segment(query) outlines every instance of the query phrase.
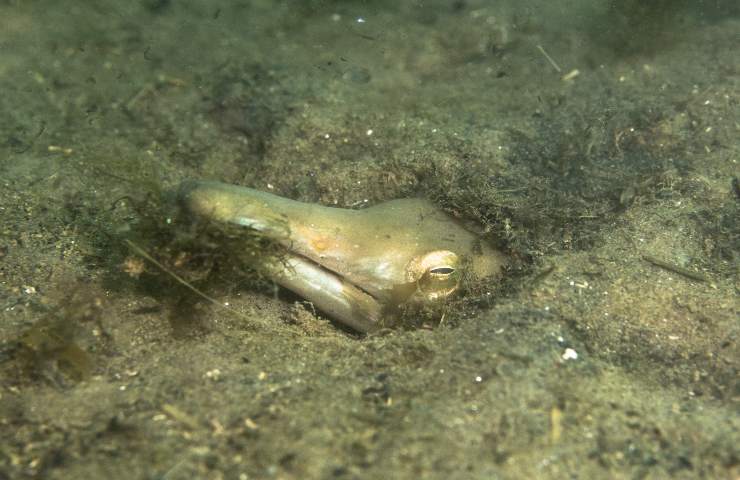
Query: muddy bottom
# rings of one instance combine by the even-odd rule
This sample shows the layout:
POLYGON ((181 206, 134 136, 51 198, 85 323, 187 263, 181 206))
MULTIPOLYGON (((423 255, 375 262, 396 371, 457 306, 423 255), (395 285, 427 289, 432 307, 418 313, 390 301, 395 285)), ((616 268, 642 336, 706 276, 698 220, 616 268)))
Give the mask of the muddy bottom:
POLYGON ((248 2, 0 2, 0 388, 0 478, 248 479, 253 478, 738 478, 740 471, 738 311, 740 71, 736 50, 740 13, 735 1, 719 1, 697 7, 691 2, 482 2, 252 1, 248 2), (321 205, 359 209, 397 198, 426 198, 510 259, 503 277, 476 283, 438 310, 408 313, 406 326, 363 335, 339 324, 296 295, 277 287, 244 263, 245 253, 262 256, 270 246, 232 229, 205 234, 178 212, 173 192, 186 179, 219 180, 321 205))

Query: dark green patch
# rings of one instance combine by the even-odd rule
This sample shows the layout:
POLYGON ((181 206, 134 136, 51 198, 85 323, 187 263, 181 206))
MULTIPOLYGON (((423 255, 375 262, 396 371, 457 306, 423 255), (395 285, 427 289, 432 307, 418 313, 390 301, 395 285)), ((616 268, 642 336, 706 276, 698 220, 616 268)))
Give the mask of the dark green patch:
POLYGON ((724 201, 719 208, 701 209, 695 213, 695 217, 703 234, 705 250, 712 260, 710 267, 726 275, 731 276, 738 274, 738 258, 740 250, 740 206, 740 200, 731 197, 724 201))
POLYGON ((119 283, 123 274, 120 270, 121 265, 132 278, 127 284, 169 306, 169 321, 176 335, 188 335, 202 329, 200 312, 207 304, 204 300, 215 300, 227 292, 240 288, 265 288, 273 284, 268 280, 264 270, 270 262, 280 261, 283 250, 276 240, 244 227, 199 220, 190 217, 176 205, 177 199, 168 194, 164 199, 149 199, 154 203, 145 208, 138 208, 141 216, 130 232, 116 239, 119 246, 127 239, 135 248, 127 252, 120 252, 126 256, 111 273, 111 283, 119 283), (141 261, 141 251, 145 252, 143 271, 132 272, 124 266, 141 261))
POLYGON ((62 385, 70 380, 74 382, 86 379, 93 373, 96 365, 95 355, 91 352, 100 347, 107 338, 101 323, 104 307, 101 299, 85 292, 85 287, 78 285, 76 290, 60 301, 58 306, 48 309, 47 313, 8 344, 7 355, 3 360, 2 371, 15 383, 23 383, 29 379, 36 380, 42 378, 46 379, 57 385, 62 385), (94 330, 98 340, 92 340, 91 332, 94 330))

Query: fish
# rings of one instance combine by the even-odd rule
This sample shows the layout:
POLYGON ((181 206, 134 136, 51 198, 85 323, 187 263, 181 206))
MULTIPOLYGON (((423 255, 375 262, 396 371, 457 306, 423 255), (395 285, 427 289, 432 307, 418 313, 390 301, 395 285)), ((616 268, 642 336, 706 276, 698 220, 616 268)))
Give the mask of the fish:
POLYGON ((400 309, 407 305, 439 305, 458 293, 463 279, 500 278, 507 263, 506 255, 483 240, 430 201, 422 198, 411 198, 391 200, 363 209, 345 209, 301 202, 251 188, 214 181, 190 181, 181 183, 178 195, 181 204, 190 215, 198 219, 241 226, 276 240, 285 250, 280 259, 266 262, 265 272, 274 282, 306 299, 330 318, 361 333, 369 333, 392 325, 400 309))

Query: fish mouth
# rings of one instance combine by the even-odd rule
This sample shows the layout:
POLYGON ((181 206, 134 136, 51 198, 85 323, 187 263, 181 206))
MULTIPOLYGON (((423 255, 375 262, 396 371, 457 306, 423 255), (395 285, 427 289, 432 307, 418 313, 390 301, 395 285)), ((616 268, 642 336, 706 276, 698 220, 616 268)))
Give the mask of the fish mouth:
POLYGON ((344 277, 301 255, 288 251, 284 257, 269 266, 268 271, 275 282, 305 298, 309 301, 320 311, 348 326, 360 332, 367 333, 382 328, 384 324, 384 305, 375 297, 360 286, 352 283, 344 277))

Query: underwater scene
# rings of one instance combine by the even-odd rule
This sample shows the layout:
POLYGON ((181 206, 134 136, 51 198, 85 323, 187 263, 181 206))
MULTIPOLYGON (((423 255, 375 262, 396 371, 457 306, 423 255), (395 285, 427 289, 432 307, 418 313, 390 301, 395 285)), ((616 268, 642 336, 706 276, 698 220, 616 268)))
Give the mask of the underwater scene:
POLYGON ((401 0, 216 0, 0 1, 0 479, 68 479, 740 479, 740 3, 735 0, 401 0))

